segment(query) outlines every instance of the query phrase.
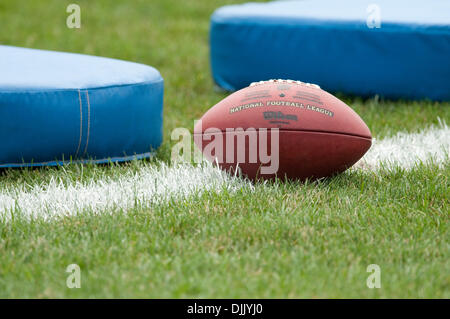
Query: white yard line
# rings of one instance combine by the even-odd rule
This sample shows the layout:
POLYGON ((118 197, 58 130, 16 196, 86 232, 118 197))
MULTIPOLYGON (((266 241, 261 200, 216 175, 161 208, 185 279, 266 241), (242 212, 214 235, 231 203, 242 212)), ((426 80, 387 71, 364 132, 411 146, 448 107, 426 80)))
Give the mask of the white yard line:
POLYGON ((144 167, 136 173, 125 174, 115 179, 108 178, 101 180, 94 180, 88 183, 74 182, 66 186, 60 181, 54 180, 44 185, 35 185, 31 188, 15 187, 0 191, 0 219, 11 219, 11 213, 19 211, 22 217, 40 217, 47 219, 56 216, 69 215, 88 210, 95 213, 102 212, 106 213, 116 209, 128 210, 134 207, 149 207, 154 204, 180 199, 207 191, 221 191, 225 188, 232 191, 241 187, 248 183, 238 178, 231 177, 219 169, 207 164, 195 167, 186 164, 170 167, 162 163, 161 165, 144 167))
POLYGON ((444 122, 437 126, 433 126, 416 133, 410 133, 398 132, 395 136, 381 140, 374 140, 372 146, 365 156, 354 166, 357 168, 375 170, 381 167, 389 168, 400 167, 406 169, 410 169, 420 163, 427 163, 431 162, 440 165, 449 159, 450 149, 450 129, 444 122))
MULTIPOLYGON (((9 220, 16 211, 22 216, 29 218, 37 217, 49 219, 55 216, 70 215, 85 211, 96 213, 107 213, 117 209, 129 210, 135 207, 149 207, 154 204, 167 202, 172 199, 180 199, 207 191, 221 191, 225 188, 231 191, 245 187, 252 187, 250 183, 239 178, 232 177, 208 164, 196 167, 189 165, 181 165, 170 167, 162 165, 143 167, 137 172, 125 174, 117 178, 107 178, 100 180, 93 180, 87 183, 73 182, 68 185, 59 180, 53 180, 45 185, 21 186, 10 186, 0 191, 0 219, 9 220)), ((412 168, 416 163, 432 161, 437 164, 447 161, 450 148, 450 130, 444 123, 438 127, 433 127, 413 134, 399 133, 393 137, 374 142, 373 146, 360 162, 355 165, 355 169, 365 169, 376 170, 382 166, 387 167, 401 166, 406 169, 412 168)))

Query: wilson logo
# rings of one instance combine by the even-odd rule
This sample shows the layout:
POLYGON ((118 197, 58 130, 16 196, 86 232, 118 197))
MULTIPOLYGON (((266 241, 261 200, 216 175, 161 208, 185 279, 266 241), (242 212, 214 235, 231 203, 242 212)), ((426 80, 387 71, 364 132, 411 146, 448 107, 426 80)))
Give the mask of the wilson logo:
POLYGON ((263 112, 264 118, 264 119, 269 120, 289 120, 298 121, 297 115, 289 114, 285 114, 280 111, 278 112, 269 111, 267 112, 263 112))

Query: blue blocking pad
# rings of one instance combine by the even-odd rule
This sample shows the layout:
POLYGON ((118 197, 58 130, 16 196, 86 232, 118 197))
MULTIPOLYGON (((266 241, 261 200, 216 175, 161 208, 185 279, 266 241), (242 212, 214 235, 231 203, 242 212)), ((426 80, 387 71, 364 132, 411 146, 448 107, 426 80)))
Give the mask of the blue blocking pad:
POLYGON ((98 163, 148 157, 162 143, 163 97, 163 80, 159 72, 150 66, 112 59, 85 55, 4 46, 0 47, 0 167, 38 166, 63 164, 69 161, 92 162, 98 163))
POLYGON ((212 70, 215 83, 227 90, 236 90, 244 87, 255 81, 282 78, 319 84, 325 90, 363 96, 379 95, 390 98, 450 100, 450 0, 376 0, 306 0, 302 1, 280 1, 227 6, 217 9, 212 16, 210 36, 212 70))

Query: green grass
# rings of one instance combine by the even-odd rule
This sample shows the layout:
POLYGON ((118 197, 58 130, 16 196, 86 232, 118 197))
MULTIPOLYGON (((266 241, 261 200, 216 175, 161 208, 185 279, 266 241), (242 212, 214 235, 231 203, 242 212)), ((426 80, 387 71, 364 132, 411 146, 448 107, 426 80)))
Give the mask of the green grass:
MULTIPOLYGON (((444 167, 422 166, 410 171, 384 171, 377 173, 347 172, 337 177, 315 183, 294 183, 256 184, 254 190, 244 188, 236 192, 207 193, 183 200, 125 212, 116 210, 111 214, 97 215, 87 212, 75 217, 65 217, 49 222, 18 219, 0 225, 0 297, 315 297, 423 297, 450 298, 449 229, 449 185, 450 167, 448 163, 444 167), (82 270, 82 289, 67 289, 65 268, 72 263, 78 263, 82 270), (366 266, 373 263, 381 265, 382 289, 368 289, 366 266)), ((170 132, 174 127, 193 127, 193 121, 228 94, 215 90, 209 69, 208 48, 209 17, 215 8, 230 2, 224 1, 78 1, 82 10, 82 29, 68 30, 65 25, 67 1, 43 1, 5 0, 0 3, 0 42, 4 44, 94 54, 144 63, 157 67, 165 79, 164 143, 156 159, 168 161, 171 147, 170 132)), ((438 122, 438 118, 450 122, 450 103, 393 101, 340 96, 361 115, 377 138, 388 137, 398 131, 415 131, 438 122)), ((67 167, 0 171, 0 188, 47 183, 53 178, 60 178, 64 183, 121 176, 124 172, 156 164, 151 160, 115 165, 73 165, 67 167)))
POLYGON ((86 214, 49 223, 40 221, 28 222, 21 220, 0 226, 2 257, 0 261, 0 297, 282 297, 449 297, 448 228, 448 193, 450 165, 441 170, 425 166, 409 172, 399 171, 374 174, 351 172, 317 183, 278 183, 258 186, 252 191, 248 188, 235 193, 206 194, 183 201, 153 207, 151 211, 138 209, 101 216, 86 214), (79 264, 82 270, 82 288, 71 290, 65 287, 65 267, 73 262, 79 264), (380 265, 382 272, 382 288, 373 290, 366 288, 366 267, 373 263, 380 265))

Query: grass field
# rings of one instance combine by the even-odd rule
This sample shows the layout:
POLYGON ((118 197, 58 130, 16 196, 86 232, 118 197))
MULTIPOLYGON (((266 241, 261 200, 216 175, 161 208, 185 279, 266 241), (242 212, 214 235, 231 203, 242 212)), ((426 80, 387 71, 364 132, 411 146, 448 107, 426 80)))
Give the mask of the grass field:
MULTIPOLYGON (((448 159, 443 163, 424 163, 408 169, 350 170, 336 177, 312 183, 260 183, 255 185, 227 176, 217 187, 163 200, 132 205, 127 210, 118 205, 101 209, 84 209, 47 220, 40 218, 29 220, 16 211, 13 219, 0 221, 0 298, 73 297, 80 298, 127 297, 146 298, 168 297, 293 298, 297 297, 402 298, 415 297, 450 298, 449 188, 450 164, 448 159), (80 265, 82 288, 68 289, 66 267, 74 263, 80 265), (366 267, 377 263, 381 269, 382 288, 368 289, 366 267)), ((74 1, 51 1, 1 0, 0 5, 0 43, 12 45, 92 54, 145 63, 158 68, 165 80, 164 143, 154 159, 115 165, 74 165, 57 168, 0 170, 0 202, 2 192, 28 192, 38 188, 44 189, 56 181, 65 189, 71 185, 85 186, 105 180, 112 181, 125 180, 134 173, 152 172, 169 163, 171 145, 170 132, 176 127, 193 128, 193 121, 228 94, 215 89, 209 69, 208 46, 209 17, 215 8, 231 2, 214 0, 77 1, 82 11, 82 29, 76 30, 66 28, 66 6, 74 1)), ((362 116, 376 139, 388 138, 399 132, 416 132, 442 121, 450 123, 450 103, 395 101, 339 96, 362 116)))

